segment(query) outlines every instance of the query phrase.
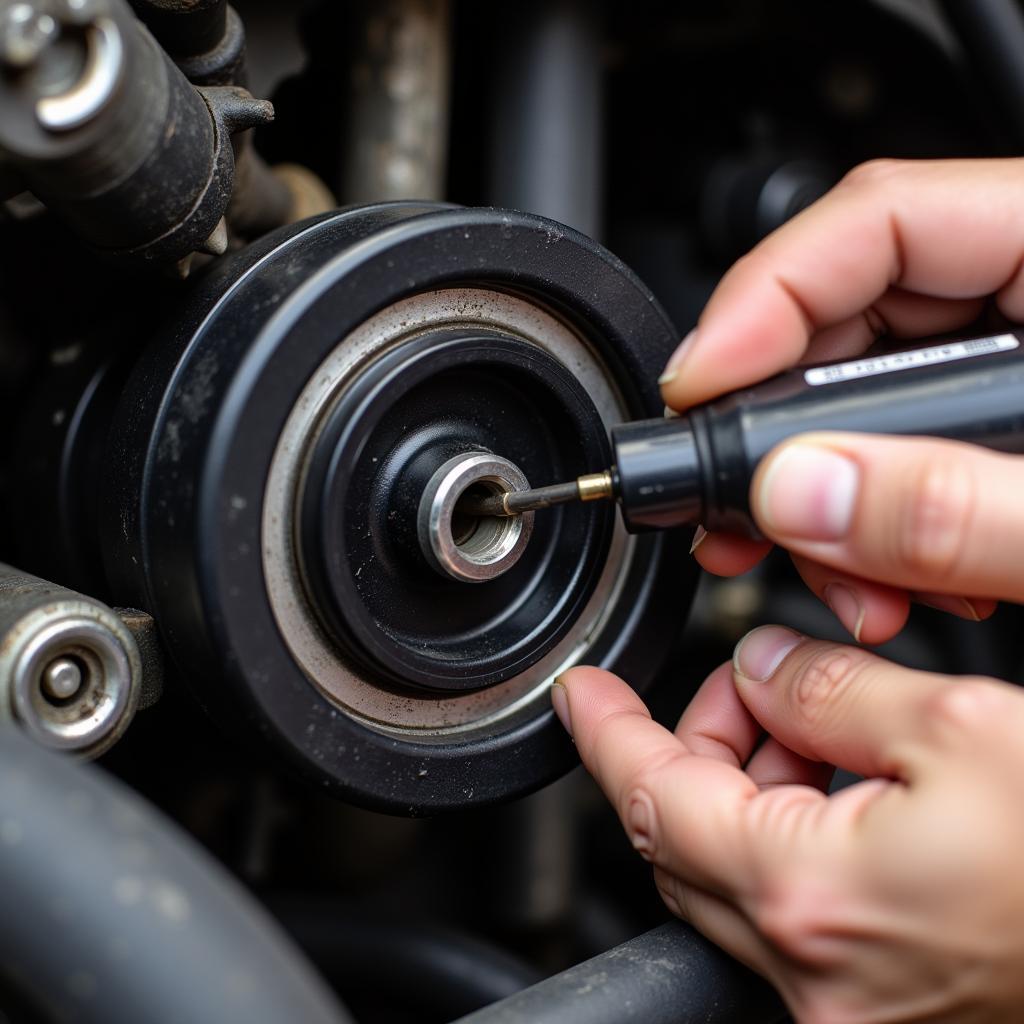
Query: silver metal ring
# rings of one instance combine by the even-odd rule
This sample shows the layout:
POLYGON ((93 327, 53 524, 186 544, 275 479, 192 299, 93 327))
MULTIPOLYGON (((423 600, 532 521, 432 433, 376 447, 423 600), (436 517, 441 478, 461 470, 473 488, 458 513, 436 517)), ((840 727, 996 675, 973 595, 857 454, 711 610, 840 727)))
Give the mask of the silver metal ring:
POLYGON ((541 349, 561 362, 585 388, 607 429, 626 419, 626 407, 614 384, 614 376, 594 349, 569 325, 534 302, 505 292, 472 288, 452 288, 418 294, 384 308, 343 339, 313 373, 298 398, 278 440, 265 489, 261 526, 264 576, 274 617, 285 643, 310 682, 342 713, 370 728, 408 741, 446 743, 459 736, 510 727, 550 708, 549 688, 554 676, 583 660, 614 613, 629 571, 635 543, 617 520, 602 574, 592 596, 561 643, 528 670, 504 683, 479 691, 438 695, 425 692, 394 692, 365 677, 339 654, 308 601, 296 545, 296 514, 306 464, 328 410, 341 392, 376 358, 411 339, 441 329, 485 329, 502 331, 541 349))
POLYGON ((114 92, 120 78, 123 62, 123 45, 119 29, 111 18, 99 18, 88 28, 86 36, 87 53, 85 65, 78 81, 67 92, 40 98, 36 104, 36 116, 42 127, 50 131, 67 131, 81 126, 101 111, 114 92))
POLYGON ((128 725, 137 703, 141 666, 134 642, 127 630, 118 630, 86 613, 72 609, 56 616, 41 608, 18 627, 22 638, 13 657, 9 682, 11 712, 27 734, 38 742, 52 748, 96 755, 109 747, 128 725), (67 699, 56 699, 43 684, 48 666, 69 658, 81 672, 81 682, 67 699))
POLYGON ((523 473, 511 461, 486 452, 473 452, 450 459, 434 473, 426 487, 419 507, 418 526, 420 545, 427 559, 440 572, 463 582, 484 582, 495 578, 512 568, 523 554, 533 528, 533 513, 509 517, 482 517, 457 528, 457 503, 466 491, 476 486, 497 494, 528 489, 529 485, 523 473))

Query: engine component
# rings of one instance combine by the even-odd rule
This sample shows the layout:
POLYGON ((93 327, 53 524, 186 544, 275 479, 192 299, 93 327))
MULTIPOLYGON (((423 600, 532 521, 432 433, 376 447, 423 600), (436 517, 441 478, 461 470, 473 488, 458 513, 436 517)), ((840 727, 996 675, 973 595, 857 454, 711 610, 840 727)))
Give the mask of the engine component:
POLYGON ((465 496, 478 492, 494 495, 527 490, 528 482, 520 469, 509 461, 486 452, 472 452, 452 458, 441 466, 430 479, 421 499, 417 518, 420 545, 429 562, 439 571, 460 580, 483 581, 496 578, 514 565, 525 551, 533 527, 533 518, 529 513, 510 519, 493 516, 479 516, 462 511, 465 496))
POLYGON ((702 232, 710 247, 720 259, 737 260, 758 242, 822 196, 835 184, 839 176, 820 160, 795 158, 787 159, 761 157, 756 159, 721 158, 710 168, 701 194, 700 207, 702 232))
POLYGON ((459 487, 539 483, 577 474, 608 455, 607 431, 618 421, 661 409, 654 380, 678 334, 640 282, 597 244, 552 222, 520 214, 416 204, 383 204, 334 214, 273 234, 198 282, 185 320, 144 357, 124 393, 105 458, 104 552, 115 598, 151 611, 186 678, 198 680, 199 698, 226 724, 263 735, 313 780, 358 801, 406 814, 486 803, 534 788, 572 765, 572 749, 549 709, 551 677, 582 659, 619 668, 642 688, 648 684, 675 637, 658 616, 678 621, 695 579, 681 538, 628 538, 607 507, 564 509, 512 538, 504 520, 478 521, 458 514, 459 487), (661 587, 671 587, 672 600, 655 600, 661 587))
POLYGON ((458 1020, 455 1024, 615 1024, 628 1019, 641 1019, 647 1024, 679 1024, 699 1021, 703 1024, 774 1024, 789 1018, 781 1001, 763 980, 712 945, 688 925, 676 921, 653 930, 596 957, 458 1020))
MULTIPOLYGON (((190 82, 196 86, 248 86, 245 56, 245 30, 239 14, 224 0, 202 0, 184 5, 174 0, 132 0, 136 13, 190 82)), ((290 176, 282 176, 271 170, 253 147, 252 130, 237 132, 233 138, 234 162, 233 189, 227 211, 227 222, 233 232, 249 239, 313 213, 323 212, 337 205, 324 186, 307 170, 298 167, 290 176), (297 211, 308 206, 311 201, 317 205, 301 213, 297 211)))
POLYGON ((10 881, 0 908, 0 940, 5 950, 5 987, 13 985, 33 1012, 18 1020, 73 1020, 88 1024, 169 1024, 182 1021, 244 1021, 255 1024, 300 1020, 307 1024, 346 1024, 351 1020, 275 924, 221 866, 144 801, 92 766, 77 764, 36 747, 7 727, 0 730, 0 869, 10 881))
POLYGON ((37 0, 19 0, 0 9, 0 83, 0 152, 27 188, 92 245, 110 255, 135 261, 177 262, 198 250, 223 252, 227 241, 221 220, 231 195, 234 163, 230 134, 273 118, 272 107, 234 86, 195 90, 121 0, 53 0, 52 13, 37 0), (27 23, 34 26, 31 46, 23 42, 27 23))
POLYGON ((134 11, 191 83, 198 85, 245 85, 245 29, 237 11, 224 0, 193 0, 185 4, 177 0, 131 0, 134 11))
POLYGON ((488 199, 498 205, 533 211, 569 224, 592 237, 602 237, 604 192, 603 80, 604 68, 603 32, 607 5, 593 0, 525 0, 515 5, 494 6, 494 113, 489 117, 488 199))
POLYGON ((43 745, 92 757, 108 749, 124 732, 138 707, 143 665, 133 635, 118 616, 102 603, 0 564, 0 718, 14 719, 30 737, 43 745))
POLYGON ((451 11, 450 0, 352 0, 341 9, 355 61, 352 71, 345 79, 346 108, 342 117, 346 135, 342 149, 345 155, 338 195, 347 203, 409 198, 438 199, 444 198, 448 135, 449 42, 451 11))

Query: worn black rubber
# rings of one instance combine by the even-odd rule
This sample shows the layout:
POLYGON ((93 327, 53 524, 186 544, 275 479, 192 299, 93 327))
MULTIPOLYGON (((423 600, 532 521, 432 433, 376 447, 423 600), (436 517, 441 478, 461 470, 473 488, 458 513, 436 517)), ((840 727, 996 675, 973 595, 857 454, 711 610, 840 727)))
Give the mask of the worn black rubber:
POLYGON ((347 1024, 348 1016, 277 925, 219 864, 168 820, 97 767, 76 762, 31 743, 10 725, 0 727, 0 875, 5 881, 0 908, 0 943, 4 981, 44 1020, 97 1024, 170 1024, 213 1022, 347 1024))
POLYGON ((686 924, 675 922, 658 928, 490 1006, 459 1019, 454 1024, 664 1024, 776 1024, 788 1016, 778 995, 759 977, 724 953, 686 924))

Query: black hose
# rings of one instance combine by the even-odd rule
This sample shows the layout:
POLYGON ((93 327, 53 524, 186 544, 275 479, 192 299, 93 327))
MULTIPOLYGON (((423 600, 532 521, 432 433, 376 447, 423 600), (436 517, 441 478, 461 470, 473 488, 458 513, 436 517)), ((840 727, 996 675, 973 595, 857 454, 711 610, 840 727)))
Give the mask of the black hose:
POLYGON ((676 922, 654 930, 493 1005, 457 1020, 457 1024, 687 1024, 774 1024, 787 1016, 783 1004, 767 984, 687 926, 676 922))
POLYGON ((226 1022, 344 1024, 350 1020, 275 923, 210 856, 141 799, 95 767, 78 763, 33 745, 8 725, 0 729, 0 947, 0 968, 12 984, 36 1005, 43 1018, 87 1024, 218 1024, 226 1022))
POLYGON ((495 1002, 538 982, 543 975, 526 963, 490 943, 456 929, 420 922, 379 920, 352 913, 351 909, 320 898, 270 898, 269 907, 312 962, 354 1006, 358 995, 368 995, 391 1006, 418 1010, 417 1020, 447 1020, 495 1002))
POLYGON ((982 81, 1002 116, 997 120, 1015 151, 1024 151, 1024 15, 1018 0, 941 0, 941 6, 969 60, 972 70, 982 81))

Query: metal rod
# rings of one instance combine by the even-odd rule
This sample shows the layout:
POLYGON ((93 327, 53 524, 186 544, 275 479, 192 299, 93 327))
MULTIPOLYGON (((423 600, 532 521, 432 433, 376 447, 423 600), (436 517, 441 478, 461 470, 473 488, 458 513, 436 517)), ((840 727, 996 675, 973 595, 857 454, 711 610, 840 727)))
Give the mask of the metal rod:
POLYGON ((614 486, 612 476, 608 470, 600 473, 582 476, 573 481, 529 490, 513 491, 482 497, 468 495, 460 499, 457 508, 463 514, 480 517, 511 517, 528 512, 579 501, 606 500, 614 498, 614 486))

